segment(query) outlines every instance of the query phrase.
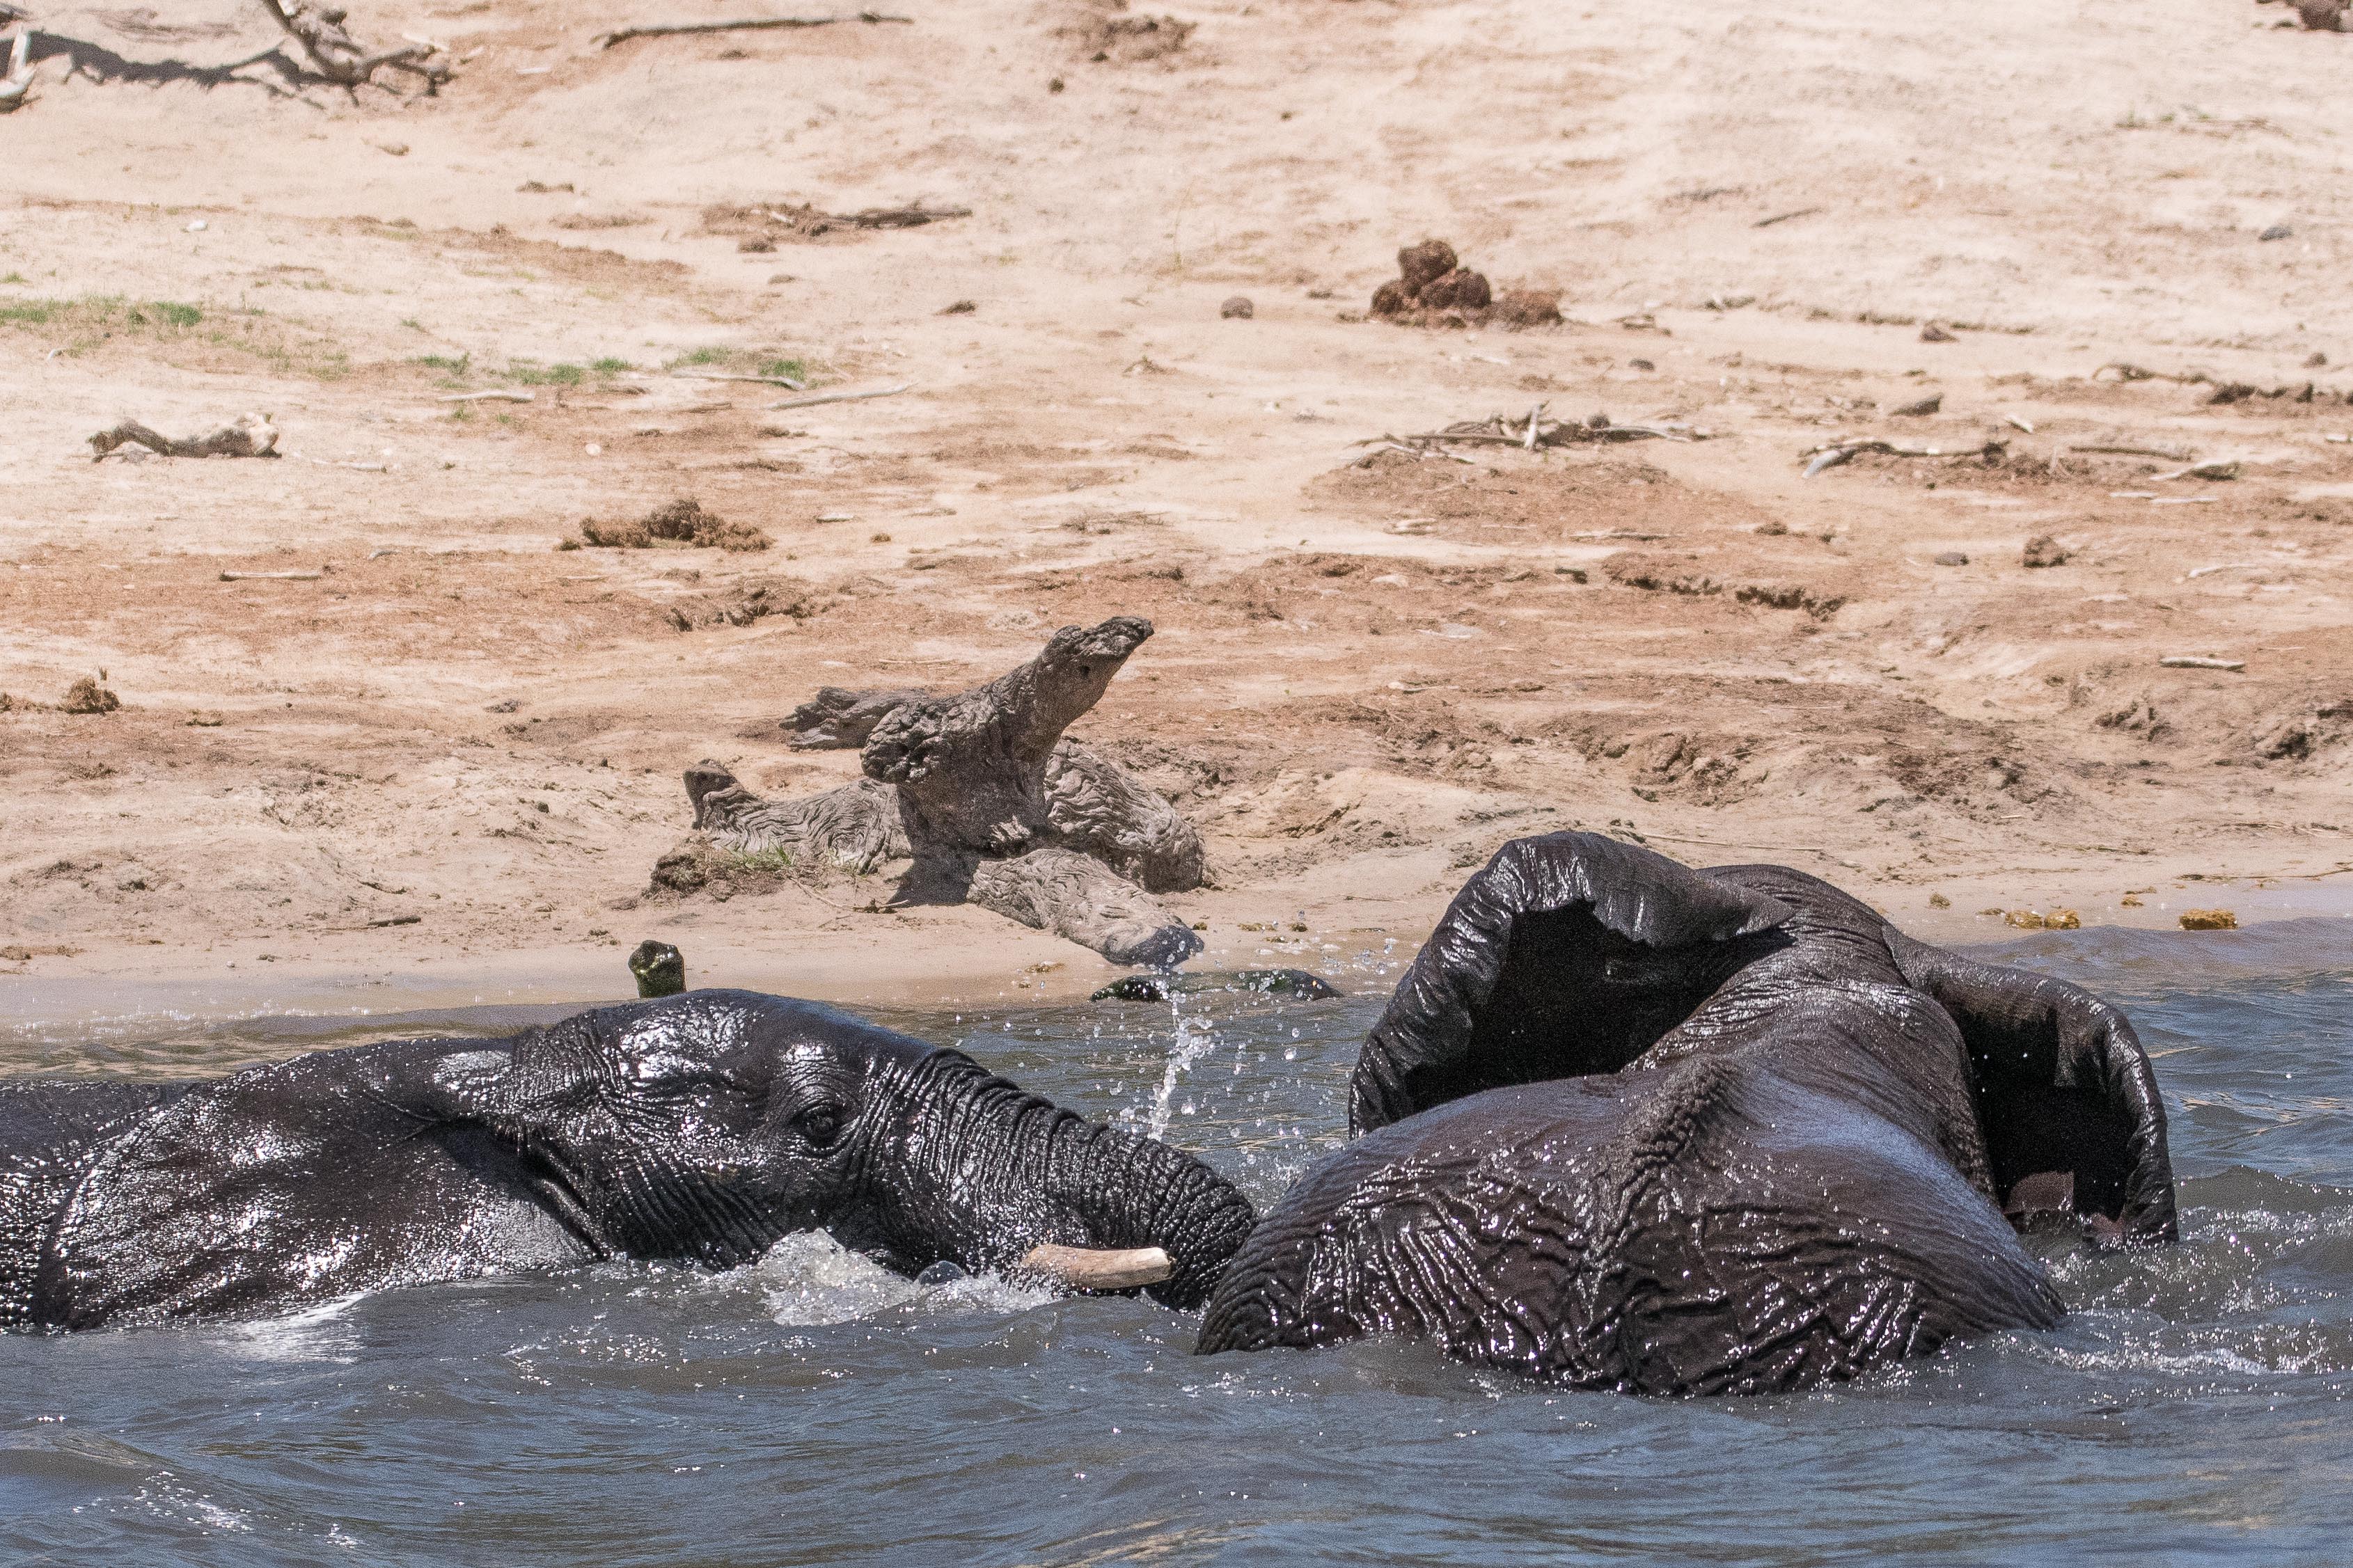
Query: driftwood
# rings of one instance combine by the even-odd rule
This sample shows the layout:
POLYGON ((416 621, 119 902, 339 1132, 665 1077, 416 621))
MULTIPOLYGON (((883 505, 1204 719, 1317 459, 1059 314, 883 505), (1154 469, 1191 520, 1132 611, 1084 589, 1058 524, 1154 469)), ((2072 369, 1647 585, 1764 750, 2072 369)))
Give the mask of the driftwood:
POLYGON ((164 456, 180 458, 275 458, 279 433, 266 414, 248 414, 232 426, 223 426, 205 435, 183 440, 169 437, 134 421, 125 420, 88 438, 97 461, 128 444, 143 447, 164 456))
POLYGON ((866 209, 851 214, 828 214, 824 216, 830 223, 868 230, 909 228, 926 226, 932 222, 971 216, 971 208, 964 206, 940 208, 927 207, 919 204, 912 206, 866 209))
POLYGON ((597 37, 601 47, 608 49, 622 42, 641 37, 699 35, 731 31, 810 28, 849 22, 912 24, 911 17, 861 11, 849 16, 828 15, 823 16, 753 18, 713 22, 656 24, 626 27, 597 37))
POLYGON ((690 370, 671 372, 672 377, 697 380, 759 384, 782 386, 797 392, 805 389, 806 383, 791 376, 722 373, 690 370))
POLYGON ((839 392, 818 394, 779 401, 766 405, 771 410, 787 410, 837 403, 882 398, 900 395, 912 390, 912 384, 902 384, 885 388, 856 392, 839 392))
POLYGON ((1117 963, 1170 967, 1199 952, 1200 940, 1152 896, 1204 887, 1209 873, 1198 835, 1167 801, 1109 758, 1063 736, 1064 730, 1094 705, 1131 653, 1153 633, 1148 621, 1121 616, 1091 628, 1062 627, 1037 658, 984 686, 949 696, 826 689, 792 721, 810 747, 862 744, 863 780, 805 799, 771 803, 750 793, 721 763, 703 763, 686 775, 698 830, 716 848, 742 856, 782 852, 794 859, 868 871, 887 860, 908 860, 894 902, 975 903, 1092 948, 1117 963))
POLYGON ((1460 443, 1515 446, 1529 450, 1571 445, 1622 442, 1643 439, 1689 441, 1709 439, 1710 431, 1678 422, 1622 425, 1599 411, 1582 420, 1565 421, 1545 417, 1541 404, 1523 416, 1492 416, 1483 420, 1459 422, 1440 430, 1400 437, 1388 434, 1356 442, 1356 446, 1384 446, 1412 451, 1460 443))
POLYGON ((1965 449, 1947 449, 1932 447, 1903 447, 1880 438, 1849 440, 1807 450, 1801 457, 1809 459, 1803 477, 1811 478, 1833 467, 1840 466, 1866 452, 1909 458, 1931 458, 1955 461, 1974 458, 1998 459, 2007 452, 2007 442, 1991 438, 1978 447, 1965 449))
POLYGON ((431 61, 440 47, 428 42, 407 42, 398 48, 370 52, 343 26, 349 13, 339 5, 313 5, 310 0, 261 0, 265 9, 301 47, 322 76, 350 89, 371 84, 377 70, 393 69, 411 74, 424 80, 428 94, 451 79, 449 67, 431 61))
POLYGON ((789 744, 796 749, 861 749, 877 723, 891 710, 907 702, 931 700, 934 694, 912 689, 860 690, 830 686, 820 688, 813 699, 797 707, 783 726, 795 733, 789 744))
POLYGON ((8 68, 5 77, 0 77, 0 112, 12 111, 25 102, 33 80, 29 58, 30 33, 19 19, 0 7, 0 21, 14 21, 16 25, 8 46, 8 68))

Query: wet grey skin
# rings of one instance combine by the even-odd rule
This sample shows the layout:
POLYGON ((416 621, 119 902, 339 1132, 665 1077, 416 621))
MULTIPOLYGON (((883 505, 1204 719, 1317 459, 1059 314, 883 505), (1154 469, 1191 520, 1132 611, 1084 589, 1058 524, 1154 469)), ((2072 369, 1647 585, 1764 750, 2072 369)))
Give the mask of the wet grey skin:
POLYGON ((61 1330, 269 1313, 367 1290, 628 1258, 730 1267, 756 1259, 783 1234, 817 1229, 908 1276, 944 1260, 973 1271, 1008 1268, 1037 1247, 1166 1249, 1173 1270, 1147 1293, 1171 1306, 1198 1306, 1255 1218, 1246 1198, 1187 1153, 1085 1121, 989 1073, 972 1059, 812 1003, 719 989, 595 1010, 505 1040, 395 1040, 310 1056, 192 1084, 0 1083, 0 1325, 61 1330))
POLYGON ((1510 843, 1457 897, 1366 1043, 1350 1086, 1354 1143, 1317 1165, 1278 1203, 1230 1264, 1204 1314, 1200 1352, 1324 1345, 1379 1333, 1433 1342, 1453 1359, 1586 1388, 1662 1394, 1766 1393, 1850 1377, 1968 1336, 2058 1324, 2063 1304, 2017 1231, 2045 1225, 2119 1244, 2171 1242, 2177 1224, 2163 1110, 2148 1060, 2122 1013, 2067 983, 1973 962, 1905 937, 1859 901, 1811 876, 1774 866, 1693 870, 1635 845, 1569 832, 1510 843))

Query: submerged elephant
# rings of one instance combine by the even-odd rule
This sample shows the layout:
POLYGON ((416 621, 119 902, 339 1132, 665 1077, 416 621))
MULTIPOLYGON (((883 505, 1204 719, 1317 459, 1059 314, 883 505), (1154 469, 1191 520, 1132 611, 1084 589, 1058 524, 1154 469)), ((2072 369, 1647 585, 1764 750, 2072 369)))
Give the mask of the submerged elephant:
POLYGON ((190 1084, 0 1083, 0 1323, 62 1329, 261 1312, 365 1290, 625 1257, 729 1266, 755 1259, 784 1233, 817 1228, 906 1274, 944 1260, 1088 1288, 1143 1285, 1167 1305, 1198 1306, 1254 1220, 1249 1201, 1197 1160, 1164 1145, 1089 1122, 989 1073, 973 1060, 817 1005, 729 990, 594 1010, 504 1040, 397 1040, 319 1054, 190 1084))
POLYGON ((1205 1313, 1200 1352, 1322 1345, 1379 1332, 1430 1340, 1453 1358, 1589 1388, 1664 1393, 1766 1392, 1852 1375, 1963 1336, 2058 1323, 2063 1304, 2012 1227, 2053 1212, 2126 1241, 2171 1241, 2176 1212, 2163 1110, 2150 1065, 2123 1015, 2072 984, 1969 961, 1905 937, 1862 903, 1810 876, 1773 866, 1692 870, 1642 847, 1567 832, 1508 844, 1460 893, 1366 1041, 1350 1087, 1354 1142, 1311 1171, 1272 1210, 1229 1265, 1205 1313))

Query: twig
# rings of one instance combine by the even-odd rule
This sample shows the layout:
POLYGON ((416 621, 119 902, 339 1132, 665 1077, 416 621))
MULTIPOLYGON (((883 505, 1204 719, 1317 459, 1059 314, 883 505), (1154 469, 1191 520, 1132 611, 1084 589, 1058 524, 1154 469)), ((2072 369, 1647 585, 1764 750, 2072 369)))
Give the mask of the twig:
POLYGON ((309 581, 321 579, 323 574, 314 571, 260 572, 225 572, 219 574, 219 580, 226 582, 252 581, 309 581))
POLYGON ((1933 458, 1949 460, 1965 460, 1976 458, 1999 457, 2007 451, 2007 442, 1992 438, 1975 448, 1949 451, 1936 447, 1906 447, 1876 438, 1841 442, 1810 449, 1800 457, 1810 458, 1803 475, 1809 479, 1867 452, 1910 458, 1933 458))
POLYGON ((483 401, 500 401, 518 403, 530 403, 534 401, 534 394, 525 391, 503 389, 450 395, 441 397, 439 401, 445 403, 465 403, 483 401))
POLYGON ((2194 457, 2190 451, 2184 449, 2116 444, 2094 444, 2090 445, 2070 445, 2067 449, 2073 453, 2147 457, 2178 462, 2188 462, 2194 457))
POLYGON ((2241 464, 2235 460, 2216 460, 2192 465, 2174 471, 2149 476, 2152 481, 2165 481, 2190 479, 2212 480, 2236 479, 2241 474, 2241 464))
POLYGON ((758 384, 780 385, 797 392, 805 389, 807 384, 801 380, 781 375, 742 374, 695 371, 672 371, 672 376, 678 378, 758 384))
POLYGON ((1751 226, 1756 228, 1767 227, 1804 216, 1816 215, 1823 210, 1820 206, 1810 206, 1773 216, 1757 221, 1751 226))
POLYGON ((852 214, 823 214, 827 221, 863 229, 892 229, 922 226, 937 220, 972 216, 970 207, 930 208, 918 204, 913 206, 892 208, 870 208, 852 214))
POLYGON ((780 401, 767 405, 770 410, 792 409, 841 402, 865 400, 896 395, 912 390, 913 384, 903 384, 891 387, 860 392, 819 394, 780 401))
POLYGON ((336 7, 313 8, 309 0, 262 0, 264 7, 301 46, 322 75, 351 90, 371 83, 375 72, 387 68, 407 72, 424 79, 428 95, 451 78, 449 67, 430 63, 430 58, 441 50, 430 42, 409 43, 396 48, 371 53, 344 28, 345 12, 336 7))
POLYGON ((911 17, 861 11, 851 16, 830 15, 812 17, 775 17, 696 23, 656 24, 626 27, 598 37, 599 47, 608 49, 622 42, 640 37, 695 35, 740 30, 801 29, 852 21, 869 24, 912 23, 911 17))
POLYGON ((2201 656, 2177 655, 2161 657, 2158 661, 2160 666, 2166 668, 2211 669, 2232 671, 2243 670, 2244 661, 2201 656))

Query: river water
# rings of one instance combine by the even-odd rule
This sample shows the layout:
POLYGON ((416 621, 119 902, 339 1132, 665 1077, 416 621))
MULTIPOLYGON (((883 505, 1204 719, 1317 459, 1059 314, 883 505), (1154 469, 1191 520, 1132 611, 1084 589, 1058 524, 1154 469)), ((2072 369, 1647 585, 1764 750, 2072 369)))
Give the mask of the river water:
MULTIPOLYGON (((2145 1255, 2048 1255, 2073 1316, 2057 1332, 2007 1334, 1841 1387, 1766 1400, 1655 1400, 1571 1394, 1456 1368, 1411 1345, 1195 1359, 1192 1318, 1130 1300, 1054 1300, 984 1279, 919 1289, 815 1237, 789 1238, 760 1264, 720 1276, 641 1266, 387 1293, 265 1323, 0 1340, 0 1562, 69 1563, 2344 1563, 2353 1544, 2353 921, 2307 920, 2207 935, 2100 931, 2042 934, 1989 952, 2081 982, 2126 1005, 2158 1061, 2183 1193, 2184 1246, 2145 1255)), ((892 1026, 963 1048, 1071 1107, 1167 1131, 1268 1201, 1340 1137, 1345 1077, 1395 970, 1373 956, 1333 973, 1355 995, 1319 1003, 1215 991, 1161 1003, 884 1016, 892 1026)), ((483 1007, 452 1014, 190 1024, 157 1017, 0 1026, 0 1071, 180 1075, 396 1033, 501 1033, 570 1009, 483 1007)))

